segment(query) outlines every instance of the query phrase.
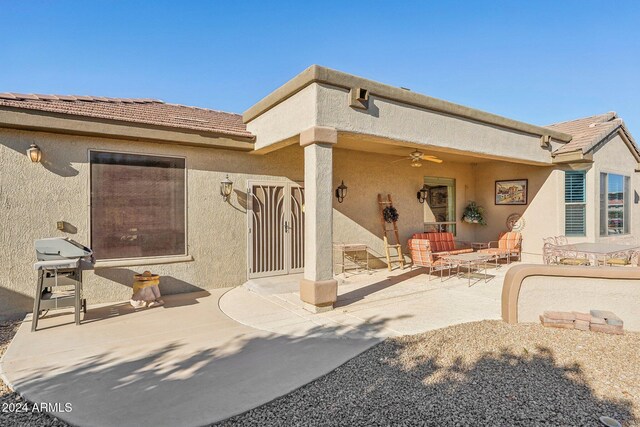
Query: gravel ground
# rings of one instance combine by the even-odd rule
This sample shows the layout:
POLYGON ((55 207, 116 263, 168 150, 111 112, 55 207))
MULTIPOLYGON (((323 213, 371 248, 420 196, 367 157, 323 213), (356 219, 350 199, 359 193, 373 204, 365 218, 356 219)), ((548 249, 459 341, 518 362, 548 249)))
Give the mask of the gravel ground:
MULTIPOLYGON (((0 426, 14 426, 19 427, 36 426, 67 427, 69 425, 45 413, 37 412, 32 412, 33 408, 31 403, 24 400, 16 393, 12 392, 10 388, 0 379, 0 426)), ((3 355, 10 342, 20 325, 21 321, 6 321, 0 323, 0 357, 3 355)))
MULTIPOLYGON (((329 374, 281 398, 218 424, 223 426, 248 425, 260 426, 317 425, 363 426, 368 425, 457 425, 528 426, 532 425, 599 426, 598 417, 605 415, 621 421, 625 426, 640 425, 640 333, 615 336, 585 332, 548 329, 538 325, 508 325, 498 321, 484 321, 455 326, 418 335, 389 339, 353 359, 329 374)), ((43 413, 0 411, 0 426, 69 426, 63 422, 43 413)), ((0 356, 4 353, 20 322, 0 322, 0 356)), ((0 405, 25 402, 0 381, 0 405)))
POLYGON ((640 424, 640 333, 617 336, 578 331, 543 328, 539 325, 508 325, 499 321, 484 321, 455 326, 422 334, 386 340, 325 376, 286 396, 218 424, 224 426, 241 425, 268 426, 313 425, 331 426, 410 425, 464 426, 472 425, 513 426, 549 425, 558 426, 599 426, 599 416, 610 416, 627 426, 640 424))

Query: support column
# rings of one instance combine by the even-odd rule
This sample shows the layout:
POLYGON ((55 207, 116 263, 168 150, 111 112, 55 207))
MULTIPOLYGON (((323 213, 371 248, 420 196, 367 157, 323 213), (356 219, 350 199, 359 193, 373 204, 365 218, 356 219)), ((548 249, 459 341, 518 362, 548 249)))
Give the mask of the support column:
POLYGON ((304 277, 300 283, 300 298, 305 304, 305 308, 314 312, 318 312, 331 310, 337 298, 337 282, 333 277, 332 243, 333 227, 333 186, 332 173, 333 169, 332 158, 333 145, 337 142, 337 131, 333 128, 316 126, 308 129, 300 134, 300 144, 304 149, 305 229, 305 257, 304 277))

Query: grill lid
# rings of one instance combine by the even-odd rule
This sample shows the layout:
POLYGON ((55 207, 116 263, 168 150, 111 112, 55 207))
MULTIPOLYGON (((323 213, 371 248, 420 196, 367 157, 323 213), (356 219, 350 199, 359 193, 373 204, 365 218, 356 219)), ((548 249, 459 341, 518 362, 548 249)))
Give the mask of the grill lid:
POLYGON ((39 239, 35 241, 36 256, 39 261, 43 261, 59 259, 80 258, 91 256, 93 254, 92 250, 73 240, 68 238, 58 237, 50 238, 39 239))

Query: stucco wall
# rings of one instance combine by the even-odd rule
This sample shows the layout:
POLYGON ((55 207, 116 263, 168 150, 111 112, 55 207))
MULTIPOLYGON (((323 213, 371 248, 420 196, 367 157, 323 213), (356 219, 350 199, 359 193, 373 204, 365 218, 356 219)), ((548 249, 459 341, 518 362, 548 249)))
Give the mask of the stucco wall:
MULTIPOLYGON (((334 189, 343 181, 348 187, 348 194, 343 203, 338 203, 334 197, 334 242, 355 243, 366 243, 376 254, 383 255, 382 230, 377 196, 378 192, 384 196, 391 194, 394 204, 399 214, 398 226, 401 243, 406 251, 407 241, 413 233, 424 231, 423 205, 418 202, 416 194, 423 184, 425 176, 443 177, 456 179, 456 219, 460 218, 468 200, 471 200, 474 192, 474 183, 471 164, 448 162, 440 164, 425 162, 421 168, 412 168, 409 161, 397 163, 398 157, 343 149, 334 149, 334 189)), ((469 224, 458 224, 457 239, 469 241, 474 239, 474 226, 469 224)))
POLYGON ((89 211, 89 166, 87 161, 89 149, 111 150, 186 157, 188 172, 188 251, 194 261, 172 264, 98 269, 85 275, 85 294, 90 303, 129 299, 132 274, 149 269, 163 276, 161 288, 166 293, 240 285, 246 280, 246 179, 279 179, 299 181, 303 180, 303 155, 300 146, 294 146, 263 156, 233 151, 181 146, 169 144, 137 143, 110 139, 0 129, 0 248, 2 259, 0 266, 0 315, 31 310, 36 274, 31 268, 35 258, 33 241, 41 237, 66 236, 85 244, 90 244, 88 233, 89 211), (219 183, 227 172, 234 183, 234 193, 230 204, 224 203, 219 193, 219 183), (24 154, 31 143, 39 144, 43 152, 42 164, 32 164, 24 154), (56 221, 65 221, 77 228, 77 234, 68 234, 56 230, 56 221))
POLYGON ((434 147, 453 152, 465 151, 489 158, 515 159, 534 164, 551 164, 550 150, 540 148, 540 137, 440 113, 374 96, 369 98, 369 108, 365 110, 349 107, 349 90, 325 84, 313 83, 251 121, 247 125, 249 130, 257 135, 256 148, 263 148, 280 142, 314 125, 332 127, 340 131, 372 135, 434 147))
POLYGON ((539 322, 538 316, 547 310, 588 312, 593 309, 612 311, 624 321, 625 330, 640 331, 640 316, 636 302, 640 299, 640 287, 637 280, 627 280, 595 278, 538 276, 532 276, 526 278, 522 283, 518 303, 518 322, 539 322))
POLYGON ((317 124, 317 85, 310 85, 283 102, 256 118, 247 124, 247 130, 256 135, 255 149, 258 150, 269 146, 275 143, 295 137, 301 132, 317 124))
POLYGON ((551 167, 538 167, 502 162, 479 163, 475 168, 476 184, 476 202, 485 208, 486 226, 476 225, 476 237, 478 241, 489 241, 496 240, 501 232, 507 231, 506 221, 509 215, 516 213, 524 218, 525 226, 522 232, 523 240, 522 248, 524 260, 528 262, 541 262, 542 244, 542 238, 562 234, 563 218, 560 213, 560 201, 563 195, 560 191, 564 185, 564 176, 562 172, 551 167), (513 180, 515 179, 528 179, 528 205, 495 205, 495 180, 513 180))
POLYGON ((640 207, 635 201, 635 195, 640 187, 640 174, 633 172, 637 166, 636 162, 625 143, 619 135, 615 134, 608 142, 596 148, 593 155, 594 161, 594 167, 589 178, 591 179, 593 188, 594 204, 590 207, 592 222, 590 225, 594 238, 601 241, 622 242, 640 238, 640 207), (600 217, 599 182, 601 173, 613 173, 630 177, 631 188, 629 193, 631 205, 630 204, 631 226, 629 235, 623 235, 604 237, 600 237, 599 233, 600 229, 599 225, 600 217))
POLYGON ((549 151, 541 148, 539 137, 497 127, 419 108, 372 96, 369 100, 369 109, 365 111, 351 108, 348 102, 349 91, 325 85, 319 85, 318 94, 318 102, 321 107, 318 111, 318 125, 331 126, 343 131, 376 135, 392 139, 428 145, 445 149, 464 151, 490 157, 498 156, 507 159, 518 159, 531 162, 551 163, 549 151))

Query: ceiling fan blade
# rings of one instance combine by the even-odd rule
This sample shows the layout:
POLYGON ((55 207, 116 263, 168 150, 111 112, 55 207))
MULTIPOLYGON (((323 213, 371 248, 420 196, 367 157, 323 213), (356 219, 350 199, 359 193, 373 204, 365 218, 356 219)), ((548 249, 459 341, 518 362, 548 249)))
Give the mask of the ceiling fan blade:
POLYGON ((439 159, 434 157, 435 158, 423 158, 423 160, 431 162, 441 164, 439 163, 443 163, 443 160, 439 159))
POLYGON ((412 158, 402 158, 398 160, 395 160, 389 163, 396 163, 398 162, 410 160, 412 158))

